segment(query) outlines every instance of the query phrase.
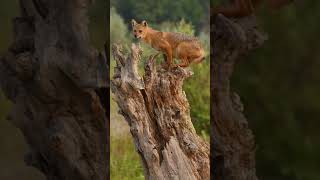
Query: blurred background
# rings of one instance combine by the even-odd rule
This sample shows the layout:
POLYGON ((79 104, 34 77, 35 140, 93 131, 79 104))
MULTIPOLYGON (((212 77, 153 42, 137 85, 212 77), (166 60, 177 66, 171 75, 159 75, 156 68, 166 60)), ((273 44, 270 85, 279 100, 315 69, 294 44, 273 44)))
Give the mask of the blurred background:
MULTIPOLYGON (((0 90, 0 180, 45 180, 45 176, 36 169, 35 168, 26 166, 24 162, 24 154, 28 151, 28 147, 20 130, 14 127, 6 118, 7 115, 10 111, 12 105, 0 90)), ((105 0, 95 0, 95 4, 89 9, 90 21, 89 28, 93 47, 101 51, 103 50, 103 46, 109 36, 107 33, 107 9, 109 6, 105 0)), ((12 18, 19 16, 19 0, 8 0, 0 2, 0 56, 4 55, 13 40, 12 27, 12 18)))
MULTIPOLYGON (((44 176, 38 171, 32 167, 26 166, 23 160, 24 159, 24 155, 27 151, 27 145, 24 140, 24 138, 20 130, 14 127, 6 118, 6 117, 9 112, 12 105, 5 97, 0 89, 0 155, 0 180, 18 180, 22 179, 39 180, 45 180, 44 176)), ((12 43, 13 39, 12 30, 12 18, 17 16, 19 12, 18 0, 14 0, 10 1, 2 1, 0 7, 0 57, 7 51, 8 46, 12 43)))
MULTIPOLYGON (((209 24, 209 1, 205 0, 179 0, 173 1, 167 0, 155 1, 133 0, 111 0, 110 5, 110 46, 114 43, 121 43, 128 53, 131 43, 138 41, 132 37, 131 19, 135 19, 139 23, 143 20, 147 21, 149 26, 157 30, 175 32, 179 32, 198 37, 204 46, 207 56, 204 62, 198 65, 192 65, 191 67, 194 72, 193 76, 185 81, 184 88, 191 107, 191 117, 198 134, 202 136, 205 140, 209 142, 210 107, 210 68, 209 49, 210 45, 209 24)), ((127 124, 123 117, 118 114, 118 109, 117 104, 111 99, 111 152, 110 156, 111 160, 111 179, 118 180, 143 180, 144 178, 140 158, 135 149, 131 135, 127 124)), ((147 57, 157 52, 146 44, 141 43, 143 50, 142 61, 139 68, 141 75, 143 75, 143 62, 147 57)), ((111 78, 113 74, 113 69, 115 62, 111 56, 111 78)), ((163 61, 162 55, 158 59, 159 63, 163 61)))
MULTIPOLYGON (((258 9, 258 20, 262 30, 268 33, 269 40, 265 42, 263 47, 251 53, 248 57, 244 57, 236 66, 235 72, 231 83, 234 90, 239 93, 245 106, 245 114, 249 121, 249 125, 253 132, 256 138, 257 147, 256 156, 257 174, 260 179, 267 180, 320 180, 320 79, 320 25, 319 21, 320 13, 320 1, 308 1, 296 0, 296 2, 280 10, 270 10, 263 4, 258 9)), ((213 3, 219 3, 217 0, 213 3)))

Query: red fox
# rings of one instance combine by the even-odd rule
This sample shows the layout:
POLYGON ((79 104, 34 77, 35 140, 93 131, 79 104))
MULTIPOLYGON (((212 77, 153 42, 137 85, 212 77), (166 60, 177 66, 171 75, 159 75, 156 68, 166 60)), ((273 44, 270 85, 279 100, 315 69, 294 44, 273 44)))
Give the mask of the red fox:
MULTIPOLYGON (((262 1, 260 0, 233 0, 233 1, 232 5, 224 7, 221 6, 213 8, 213 13, 216 14, 220 13, 227 17, 241 17, 248 16, 254 13, 254 8, 262 1)), ((294 1, 295 0, 266 0, 266 1, 270 8, 275 9, 281 8, 282 7, 294 1)))
POLYGON ((180 59, 181 63, 176 66, 184 67, 189 66, 191 62, 195 63, 199 63, 203 61, 205 57, 205 53, 200 42, 197 38, 193 37, 180 33, 167 32, 163 32, 155 30, 148 26, 147 21, 142 21, 139 25, 133 18, 132 23, 133 33, 134 37, 140 39, 144 42, 148 44, 153 48, 164 53, 167 67, 169 68, 176 65, 173 64, 173 58, 180 59))

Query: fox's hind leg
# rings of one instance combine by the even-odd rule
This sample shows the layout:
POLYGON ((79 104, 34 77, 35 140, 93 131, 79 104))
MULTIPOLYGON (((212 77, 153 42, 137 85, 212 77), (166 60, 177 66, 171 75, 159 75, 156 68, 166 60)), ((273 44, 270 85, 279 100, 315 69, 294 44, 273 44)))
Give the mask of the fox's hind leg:
POLYGON ((194 53, 193 52, 192 47, 190 47, 190 43, 186 42, 183 42, 178 45, 176 50, 177 58, 178 60, 179 58, 180 62, 177 66, 182 67, 186 67, 190 65, 190 54, 194 53))
POLYGON ((201 48, 197 49, 194 49, 194 51, 190 52, 190 60, 191 60, 190 62, 197 64, 201 63, 205 58, 205 53, 203 49, 201 48))
POLYGON ((202 62, 205 58, 205 57, 206 56, 202 55, 197 58, 193 60, 193 63, 198 64, 202 62))
POLYGON ((176 66, 183 67, 188 67, 190 63, 189 64, 189 60, 185 57, 184 58, 180 58, 181 63, 176 66))

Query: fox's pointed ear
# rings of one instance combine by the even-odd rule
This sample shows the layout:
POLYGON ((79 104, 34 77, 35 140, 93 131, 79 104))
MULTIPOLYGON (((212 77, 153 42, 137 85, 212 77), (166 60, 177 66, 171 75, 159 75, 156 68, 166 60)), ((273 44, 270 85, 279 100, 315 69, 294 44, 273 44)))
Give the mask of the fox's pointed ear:
POLYGON ((143 19, 142 24, 143 26, 147 27, 148 25, 146 21, 144 20, 143 19))
POLYGON ((132 26, 133 27, 138 23, 133 19, 131 20, 132 26))

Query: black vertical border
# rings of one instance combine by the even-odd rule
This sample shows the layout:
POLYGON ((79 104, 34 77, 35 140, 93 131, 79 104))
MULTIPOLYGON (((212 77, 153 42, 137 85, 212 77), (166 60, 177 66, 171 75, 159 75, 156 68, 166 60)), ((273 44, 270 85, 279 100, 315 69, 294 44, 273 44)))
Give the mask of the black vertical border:
POLYGON ((106 77, 107 75, 108 85, 106 91, 106 100, 107 104, 106 109, 106 114, 107 120, 106 125, 107 135, 106 133, 107 153, 107 180, 110 180, 110 0, 107 0, 106 3, 106 13, 105 18, 106 22, 105 29, 106 27, 107 39, 105 44, 105 48, 106 62, 108 67, 106 77))

